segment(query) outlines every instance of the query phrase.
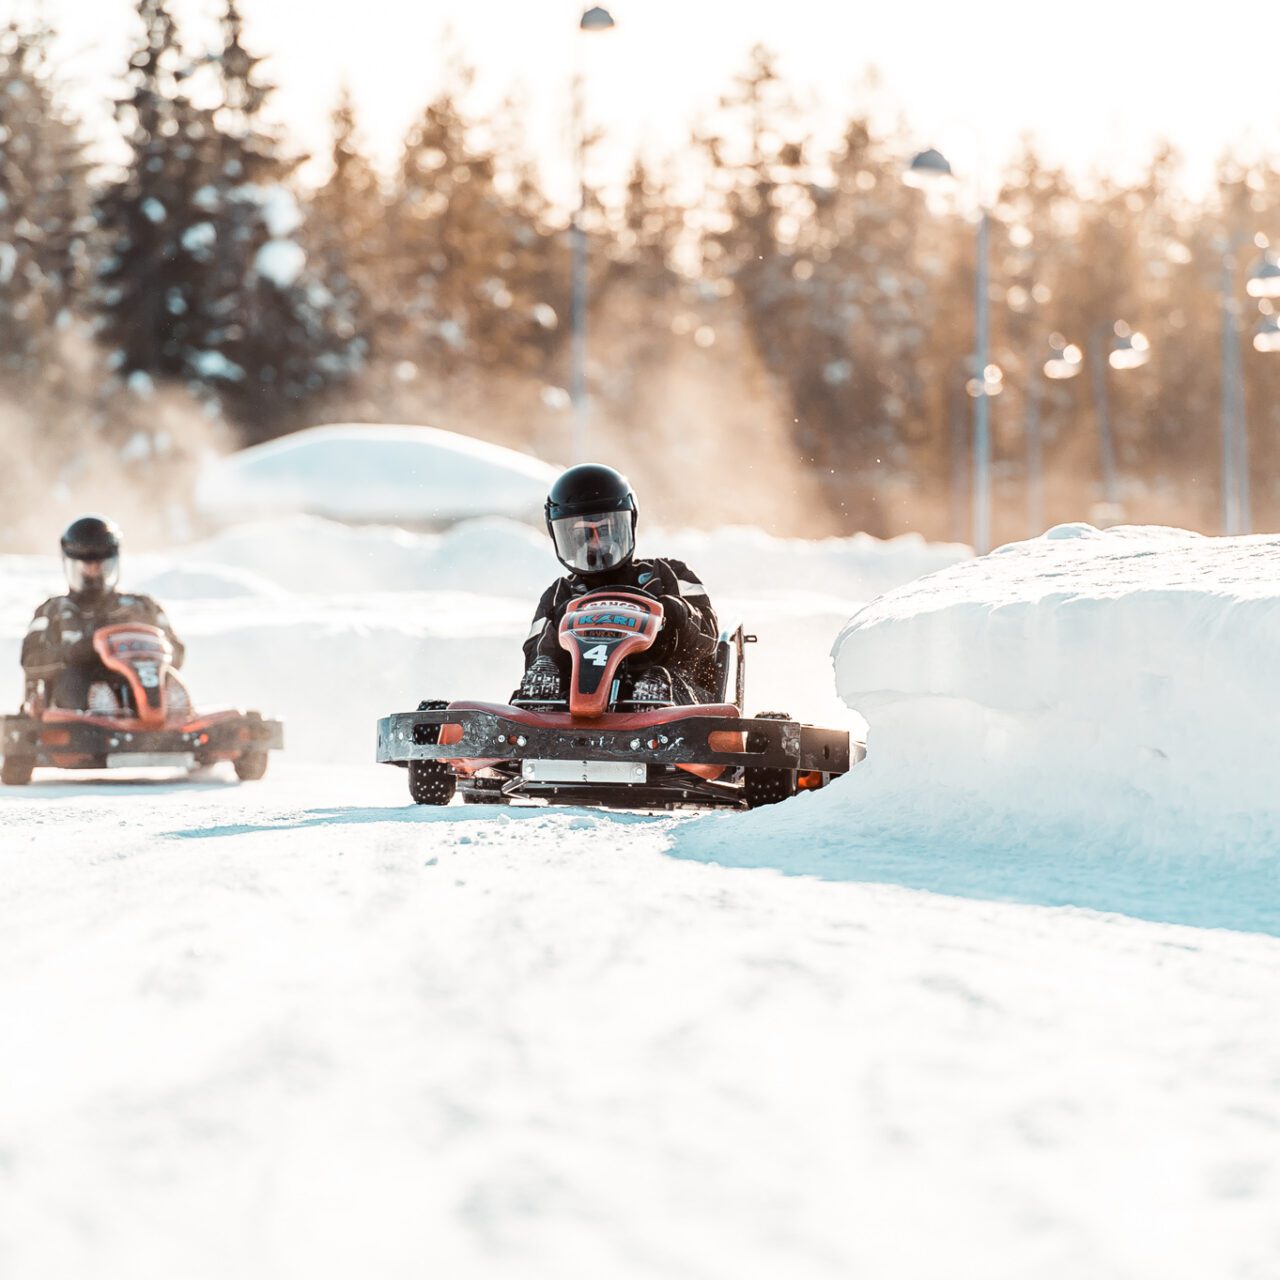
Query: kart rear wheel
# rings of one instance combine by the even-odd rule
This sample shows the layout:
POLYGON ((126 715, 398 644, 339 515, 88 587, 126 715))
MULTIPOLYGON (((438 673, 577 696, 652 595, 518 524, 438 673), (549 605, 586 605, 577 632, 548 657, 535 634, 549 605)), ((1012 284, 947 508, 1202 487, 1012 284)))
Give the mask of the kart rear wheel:
POLYGON ((33 757, 6 755, 0 765, 0 782, 7 786, 23 786, 29 784, 32 778, 35 762, 33 757))
MULTIPOLYGON (((744 796, 750 809, 778 803, 797 794, 798 786, 796 771, 780 768, 748 767, 744 768, 744 796)), ((746 745, 748 751, 761 750, 767 746, 767 742, 761 734, 748 734, 746 745)), ((785 713, 766 712, 758 714, 757 719, 790 720, 790 716, 785 713)))
POLYGON ((269 756, 266 751, 251 751, 237 758, 234 762, 234 767, 238 778, 242 781, 258 781, 262 779, 267 771, 269 756))
POLYGON ((456 790, 457 780, 452 768, 445 762, 436 760, 412 760, 408 766, 409 788, 411 797, 416 804, 439 806, 448 805, 453 798, 456 790))

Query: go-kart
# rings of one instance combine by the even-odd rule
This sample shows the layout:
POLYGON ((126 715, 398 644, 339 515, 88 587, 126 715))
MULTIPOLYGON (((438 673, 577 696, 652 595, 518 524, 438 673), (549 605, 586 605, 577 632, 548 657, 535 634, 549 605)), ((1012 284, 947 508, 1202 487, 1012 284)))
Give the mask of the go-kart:
POLYGON ((585 594, 565 611, 557 638, 570 657, 571 675, 567 697, 544 701, 514 697, 512 703, 425 701, 415 711, 390 715, 378 722, 377 761, 407 768, 411 798, 420 805, 445 805, 458 793, 464 803, 503 804, 520 801, 641 809, 712 807, 751 808, 779 802, 800 791, 818 789, 865 757, 865 746, 851 742, 847 731, 814 727, 777 713, 744 717, 745 646, 756 641, 739 626, 720 633, 715 658, 716 702, 656 705, 635 694, 646 685, 633 677, 663 625, 663 604, 639 592, 608 587, 585 594))
POLYGON ((0 781, 7 785, 26 785, 37 767, 80 769, 171 767, 190 771, 220 762, 231 762, 239 779, 250 781, 264 777, 270 750, 283 747, 283 726, 252 711, 224 710, 199 714, 193 709, 188 691, 172 667, 173 652, 164 632, 153 626, 127 623, 102 627, 93 636, 93 648, 113 679, 90 684, 87 711, 50 706, 44 681, 29 680, 23 707, 19 715, 0 717, 0 781))

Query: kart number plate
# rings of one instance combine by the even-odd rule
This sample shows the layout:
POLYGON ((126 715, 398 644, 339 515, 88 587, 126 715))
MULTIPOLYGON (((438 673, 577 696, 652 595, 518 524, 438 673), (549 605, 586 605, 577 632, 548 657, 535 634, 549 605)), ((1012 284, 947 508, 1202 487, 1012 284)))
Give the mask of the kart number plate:
POLYGON ((532 760, 524 760, 522 764, 522 776, 529 781, 557 783, 643 783, 647 781, 647 766, 642 763, 614 761, 532 760))
POLYGON ((106 761, 108 768, 124 768, 165 767, 183 769, 190 769, 194 767, 195 757, 193 753, 133 752, 135 753, 118 753, 108 755, 106 761))

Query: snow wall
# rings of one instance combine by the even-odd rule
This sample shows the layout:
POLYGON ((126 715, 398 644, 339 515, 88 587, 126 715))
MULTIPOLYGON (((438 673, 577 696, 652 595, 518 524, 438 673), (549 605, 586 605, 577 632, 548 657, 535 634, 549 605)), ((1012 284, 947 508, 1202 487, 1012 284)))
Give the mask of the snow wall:
POLYGON ((837 690, 869 723, 869 758, 831 789, 731 823, 716 818, 680 836, 677 850, 694 858, 846 879, 891 881, 949 892, 1099 908, 1172 921, 1280 932, 1280 679, 1280 537, 1209 538, 1179 530, 1131 527, 1106 531, 1072 524, 916 580, 864 606, 844 627, 833 649, 837 690))

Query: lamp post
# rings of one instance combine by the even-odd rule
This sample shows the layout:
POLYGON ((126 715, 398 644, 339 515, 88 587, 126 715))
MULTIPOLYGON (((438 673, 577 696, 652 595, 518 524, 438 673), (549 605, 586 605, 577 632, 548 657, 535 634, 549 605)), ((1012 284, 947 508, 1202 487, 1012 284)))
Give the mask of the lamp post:
MULTIPOLYGON (((975 329, 974 374, 966 386, 974 401, 972 538, 975 552, 980 555, 991 550, 991 433, 989 397, 999 392, 1000 378, 989 357, 989 211, 980 198, 976 245, 975 288, 975 329)), ((908 185, 924 188, 952 184, 954 176, 950 162, 936 149, 930 148, 915 154, 903 177, 908 185)))
MULTIPOLYGON (((1237 253, 1246 241, 1239 233, 1222 242, 1221 296, 1222 316, 1222 531, 1227 535, 1251 532, 1252 525, 1249 444, 1240 335, 1241 306, 1236 290, 1237 253)), ((1280 262, 1261 236, 1253 239, 1264 251, 1252 267, 1246 283, 1246 293, 1260 302, 1280 297, 1280 262)), ((1268 352, 1280 349, 1280 327, 1275 326, 1274 317, 1264 315, 1253 333, 1254 350, 1268 352)))
MULTIPOLYGON (((579 71, 574 80, 572 103, 577 199, 571 222, 572 279, 571 284, 571 358, 570 391, 573 415, 571 462, 584 462, 589 421, 589 404, 586 375, 588 284, 588 248, 585 221, 587 198, 586 171, 587 142, 584 96, 584 78, 579 71)), ((581 33, 591 33, 611 30, 616 24, 608 10, 598 5, 584 10, 578 27, 581 33)))

